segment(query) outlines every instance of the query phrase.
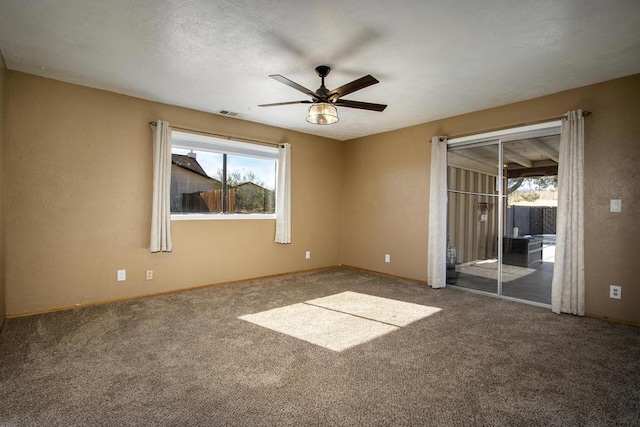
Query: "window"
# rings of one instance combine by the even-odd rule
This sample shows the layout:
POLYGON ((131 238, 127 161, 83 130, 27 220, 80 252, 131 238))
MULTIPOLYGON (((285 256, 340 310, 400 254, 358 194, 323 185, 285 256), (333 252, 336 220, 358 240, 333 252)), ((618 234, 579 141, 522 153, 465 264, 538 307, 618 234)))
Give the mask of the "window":
POLYGON ((196 134, 172 131, 171 206, 172 219, 257 218, 275 218, 275 189, 278 148, 227 140, 196 134))

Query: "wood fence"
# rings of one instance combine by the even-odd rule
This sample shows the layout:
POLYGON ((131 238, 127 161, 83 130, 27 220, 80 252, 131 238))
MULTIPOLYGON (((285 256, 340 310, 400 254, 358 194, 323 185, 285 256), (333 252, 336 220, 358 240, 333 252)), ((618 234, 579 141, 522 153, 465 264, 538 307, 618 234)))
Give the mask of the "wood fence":
MULTIPOLYGON (((187 194, 182 194, 182 212, 222 213, 223 209, 222 200, 223 190, 220 189, 206 191, 187 194)), ((235 212, 235 189, 230 187, 227 191, 227 212, 235 212)))

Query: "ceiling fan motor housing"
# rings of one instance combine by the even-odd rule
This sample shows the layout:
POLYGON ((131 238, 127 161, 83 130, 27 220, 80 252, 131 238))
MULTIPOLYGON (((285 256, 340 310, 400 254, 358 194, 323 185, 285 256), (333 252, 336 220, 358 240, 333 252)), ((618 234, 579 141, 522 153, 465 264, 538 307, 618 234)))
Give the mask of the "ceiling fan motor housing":
POLYGON ((326 77, 330 72, 331 70, 330 66, 322 65, 321 66, 317 66, 315 69, 316 73, 322 78, 326 77))

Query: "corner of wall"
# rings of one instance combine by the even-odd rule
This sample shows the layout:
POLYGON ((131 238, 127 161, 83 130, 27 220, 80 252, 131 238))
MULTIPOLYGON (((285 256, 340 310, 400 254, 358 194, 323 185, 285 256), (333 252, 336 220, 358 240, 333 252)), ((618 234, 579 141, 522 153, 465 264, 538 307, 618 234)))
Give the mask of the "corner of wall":
POLYGON ((5 234, 5 189, 6 183, 4 161, 5 156, 6 126, 5 116, 6 118, 7 92, 7 69, 1 49, 0 52, 0 329, 5 319, 6 312, 5 299, 5 260, 6 252, 5 247, 6 243, 5 234))

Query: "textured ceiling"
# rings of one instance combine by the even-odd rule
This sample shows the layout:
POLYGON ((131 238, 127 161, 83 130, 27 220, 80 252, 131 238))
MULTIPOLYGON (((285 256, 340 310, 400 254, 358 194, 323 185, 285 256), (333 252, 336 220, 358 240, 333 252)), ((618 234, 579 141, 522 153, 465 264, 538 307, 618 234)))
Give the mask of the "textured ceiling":
POLYGON ((413 0, 269 1, 247 0, 220 1, 148 0, 4 0, 0 1, 0 48, 10 69, 214 113, 224 110, 239 113, 240 118, 341 140, 363 136, 518 101, 640 72, 640 0, 471 0, 467 1, 413 0), (306 99, 305 95, 268 77, 278 73, 315 91, 320 84, 313 67, 325 63, 333 68, 325 83, 331 89, 370 73, 381 82, 344 98, 390 105, 382 113, 340 107, 340 123, 328 126, 310 125, 305 120, 307 105, 260 108, 258 104, 306 99))

